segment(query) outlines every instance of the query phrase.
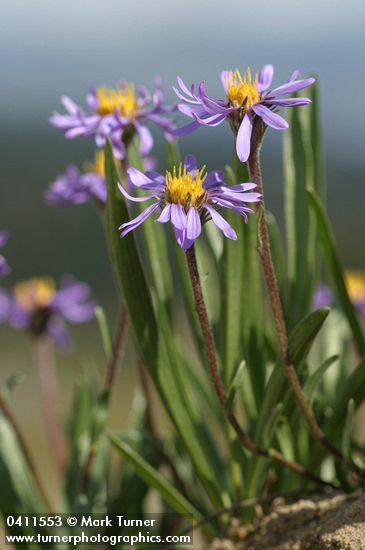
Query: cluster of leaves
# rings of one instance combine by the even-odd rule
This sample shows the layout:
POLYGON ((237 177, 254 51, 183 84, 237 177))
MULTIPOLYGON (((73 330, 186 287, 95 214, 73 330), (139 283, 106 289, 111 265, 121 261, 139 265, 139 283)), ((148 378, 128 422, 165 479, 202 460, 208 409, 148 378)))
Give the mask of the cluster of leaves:
MULTIPOLYGON (((118 191, 117 184, 123 177, 114 163, 111 147, 107 145, 105 153, 107 189, 106 230, 110 254, 121 296, 126 308, 137 352, 147 370, 171 425, 166 434, 147 430, 146 409, 135 415, 131 429, 123 433, 107 433, 107 400, 87 381, 82 381, 76 393, 70 433, 71 465, 67 475, 63 511, 102 511, 147 512, 146 497, 152 488, 159 494, 164 510, 193 514, 196 522, 245 498, 311 487, 313 482, 268 459, 251 455, 239 444, 213 392, 206 369, 201 331, 194 311, 193 298, 183 253, 166 227, 147 220, 136 233, 120 240, 117 227, 135 214, 118 191), (117 489, 108 477, 110 466, 110 444, 123 458, 117 489), (83 470, 91 444, 96 454, 87 491, 81 491, 83 470)), ((363 467, 361 452, 353 438, 353 416, 365 398, 365 338, 345 286, 343 272, 323 202, 324 188, 317 87, 311 87, 312 106, 289 112, 290 127, 284 138, 285 244, 274 216, 268 215, 270 239, 289 335, 290 355, 306 396, 324 432, 346 457, 363 467), (340 308, 332 312, 326 307, 313 312, 313 294, 324 269, 330 280, 340 308)), ((279 356, 275 331, 257 254, 257 220, 252 217, 246 226, 236 214, 228 212, 227 219, 237 232, 238 242, 225 239, 208 223, 204 236, 197 241, 197 254, 208 310, 214 333, 222 376, 228 397, 227 407, 235 412, 256 445, 269 449, 273 447, 314 473, 345 488, 351 488, 344 467, 335 463, 312 436, 297 407, 279 356)), ((2 481, 0 505, 3 512, 36 512, 45 509, 7 420, 0 416, 0 477, 2 481)), ((245 167, 234 158, 232 166, 226 166, 226 181, 230 184, 249 180, 245 167)), ((208 537, 220 531, 227 514, 203 525, 202 530, 208 537)), ((169 143, 165 167, 169 169, 180 160, 177 147, 169 143)), ((110 337, 103 314, 98 312, 107 355, 111 353, 110 337)), ((137 168, 143 168, 135 143, 129 148, 128 162, 137 168)))

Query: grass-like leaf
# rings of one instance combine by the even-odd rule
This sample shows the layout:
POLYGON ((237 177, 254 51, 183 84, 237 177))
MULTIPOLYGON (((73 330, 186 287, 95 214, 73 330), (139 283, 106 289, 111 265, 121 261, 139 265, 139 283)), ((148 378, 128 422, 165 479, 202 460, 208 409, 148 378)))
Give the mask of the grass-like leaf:
POLYGON ((320 239, 328 270, 332 278, 337 296, 339 302, 346 316, 352 332, 354 340, 361 357, 365 354, 365 340, 363 332, 356 315, 355 309, 348 294, 344 279, 343 270, 336 248, 335 240, 331 228, 330 222, 319 197, 313 190, 308 188, 307 191, 310 201, 311 206, 316 217, 318 225, 320 239))
POLYGON ((312 296, 319 270, 318 243, 316 219, 309 207, 308 199, 305 189, 309 186, 321 196, 324 190, 324 183, 323 172, 321 168, 321 140, 318 110, 317 85, 305 90, 306 94, 310 96, 313 104, 302 109, 288 109, 289 130, 284 133, 284 179, 286 232, 288 264, 289 300, 290 307, 287 313, 289 327, 294 326, 308 311, 310 307, 312 296))

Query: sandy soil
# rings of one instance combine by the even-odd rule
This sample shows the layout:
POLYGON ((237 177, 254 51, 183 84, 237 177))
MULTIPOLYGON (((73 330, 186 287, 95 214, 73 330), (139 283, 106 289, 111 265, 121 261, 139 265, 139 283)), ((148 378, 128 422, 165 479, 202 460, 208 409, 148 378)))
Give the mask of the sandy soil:
POLYGON ((365 550, 365 494, 360 495, 337 495, 329 497, 318 496, 314 499, 304 498, 292 504, 287 504, 281 498, 274 501, 270 513, 258 519, 256 524, 250 528, 243 527, 236 523, 231 525, 229 539, 215 541, 209 546, 213 550, 365 550))

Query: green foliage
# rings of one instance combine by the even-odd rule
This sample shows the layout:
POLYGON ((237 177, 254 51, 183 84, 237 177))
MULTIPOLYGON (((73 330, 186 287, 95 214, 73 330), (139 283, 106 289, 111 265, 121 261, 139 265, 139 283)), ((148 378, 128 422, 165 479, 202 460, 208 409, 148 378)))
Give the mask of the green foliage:
MULTIPOLYGON (((109 142, 105 149, 107 200, 105 216, 106 237, 118 291, 116 302, 126 308, 133 350, 127 357, 134 366, 138 361, 146 371, 143 400, 138 391, 127 431, 107 434, 111 392, 92 379, 88 370, 77 383, 68 428, 70 462, 65 476, 64 493, 60 500, 62 511, 103 511, 147 514, 151 489, 160 499, 161 510, 192 514, 196 522, 244 497, 311 488, 315 485, 307 476, 300 477, 274 459, 277 451, 321 477, 325 465, 331 482, 352 489, 347 465, 363 464, 362 450, 353 428, 356 415, 365 398, 365 330, 348 293, 343 269, 324 204, 324 186, 317 86, 309 90, 313 105, 288 113, 290 128, 284 135, 285 233, 270 212, 266 214, 272 257, 287 326, 290 361, 297 374, 306 401, 330 441, 342 452, 348 464, 339 467, 312 435, 297 404, 285 372, 257 250, 260 216, 251 215, 247 224, 234 212, 223 213, 238 235, 237 242, 225 238, 208 222, 197 244, 198 265, 217 352, 217 361, 226 396, 223 408, 216 397, 207 366, 201 329, 196 312, 184 253, 176 243, 170 227, 150 220, 121 240, 118 227, 142 210, 128 203, 119 191, 117 184, 126 185, 125 164, 144 169, 136 140, 129 145, 126 163, 118 169, 109 142), (329 307, 313 310, 313 295, 322 275, 329 276, 336 301, 329 307), (241 444, 227 417, 234 414, 250 439, 268 454, 254 454, 241 444), (85 469, 91 452, 92 460, 88 483, 84 487, 85 469), (157 419, 151 420, 151 406, 157 419)), ((12 425, 0 414, 0 511, 43 512, 45 507, 12 425)), ((104 370, 112 355, 113 345, 106 312, 101 307, 95 308, 105 359, 104 370)), ((249 181, 247 168, 234 156, 231 166, 225 166, 225 179, 228 185, 249 181)), ((203 530, 208 539, 220 532, 229 514, 206 524, 203 530)), ((167 144, 166 170, 181 162, 177 144, 167 144)), ((11 377, 3 391, 10 400, 15 380, 11 377)))
POLYGON ((322 197, 324 190, 324 181, 322 167, 320 126, 318 108, 318 90, 316 85, 304 91, 313 100, 311 105, 302 109, 288 109, 287 116, 289 124, 289 129, 284 135, 284 179, 286 235, 288 267, 289 296, 287 314, 289 326, 295 325, 306 313, 310 306, 319 271, 318 238, 318 230, 315 216, 311 210, 305 188, 309 187, 322 197))

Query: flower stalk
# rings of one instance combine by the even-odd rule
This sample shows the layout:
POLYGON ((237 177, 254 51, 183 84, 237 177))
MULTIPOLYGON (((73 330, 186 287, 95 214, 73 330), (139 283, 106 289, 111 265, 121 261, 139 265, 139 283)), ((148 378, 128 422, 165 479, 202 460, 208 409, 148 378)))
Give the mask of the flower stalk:
POLYGON ((257 446, 242 428, 239 423, 235 415, 226 409, 227 398, 225 390, 218 367, 216 351, 212 330, 208 316, 199 274, 194 245, 185 252, 190 279, 195 302, 195 309, 197 313, 203 337, 206 356, 210 377, 217 397, 230 423, 243 446, 254 455, 274 460, 293 471, 297 474, 319 484, 333 487, 333 485, 323 480, 299 464, 288 459, 275 449, 265 449, 257 446))
MULTIPOLYGON (((248 166, 250 178, 257 185, 257 189, 262 195, 261 202, 257 205, 257 209, 259 224, 259 243, 258 250, 266 284, 277 333, 280 353, 284 366, 285 374, 292 389, 296 400, 300 408, 310 430, 313 435, 327 451, 332 454, 336 461, 345 464, 346 460, 342 454, 328 439, 320 427, 305 398, 296 372, 290 357, 287 332, 278 285, 273 263, 266 220, 263 187, 260 158, 260 149, 264 133, 263 124, 257 124, 252 137, 251 152, 248 161, 248 166)), ((358 473, 360 473, 356 466, 350 465, 358 473)))
POLYGON ((45 423, 49 442, 52 453, 59 472, 62 474, 66 468, 68 460, 68 456, 64 433, 60 420, 59 411, 57 383, 55 369, 53 362, 51 343, 47 336, 40 336, 36 338, 36 349, 37 363, 39 374, 41 397, 45 423))

